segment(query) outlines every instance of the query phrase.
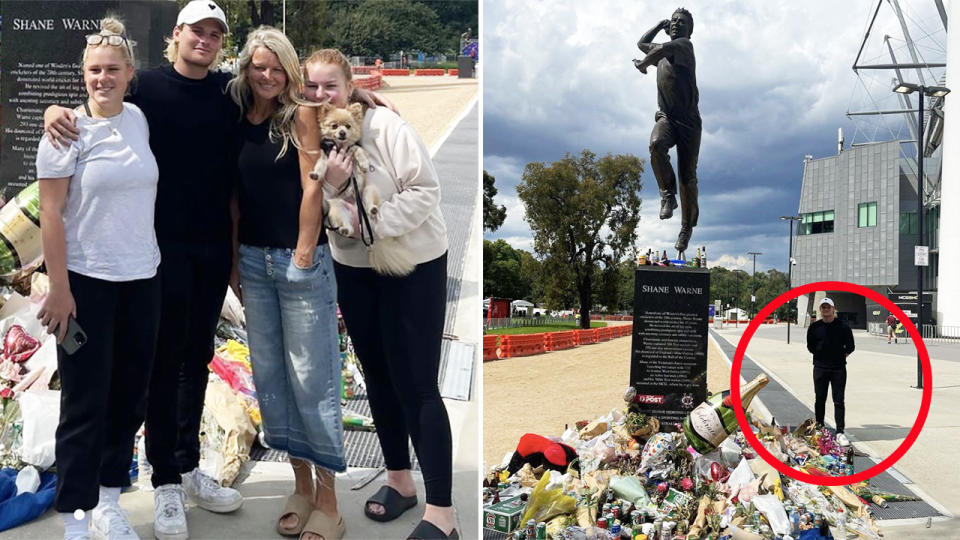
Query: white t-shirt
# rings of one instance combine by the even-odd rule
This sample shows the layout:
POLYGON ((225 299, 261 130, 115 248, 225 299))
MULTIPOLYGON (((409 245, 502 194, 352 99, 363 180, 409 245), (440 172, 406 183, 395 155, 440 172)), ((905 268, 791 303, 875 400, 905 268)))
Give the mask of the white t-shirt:
POLYGON ((154 213, 158 176, 157 164, 149 146, 149 129, 143 112, 135 105, 124 102, 121 114, 106 119, 92 118, 80 113, 76 119, 81 137, 68 147, 56 149, 45 136, 39 144, 36 162, 38 180, 71 177, 63 217, 66 245, 66 263, 69 270, 89 277, 111 281, 127 281, 154 277, 161 259, 154 228, 154 213))
MULTIPOLYGON (((364 120, 361 145, 369 157, 372 170, 367 173, 366 182, 377 187, 383 201, 379 209, 379 219, 370 221, 376 237, 401 237, 416 264, 428 262, 442 255, 448 247, 445 221, 440 209, 440 182, 428 151, 417 133, 407 122, 384 106, 367 110, 364 120)), ((339 263, 354 267, 370 267, 367 249, 360 239, 348 238, 328 229, 332 257, 339 263)), ((329 196, 337 190, 324 183, 325 193, 329 196)))

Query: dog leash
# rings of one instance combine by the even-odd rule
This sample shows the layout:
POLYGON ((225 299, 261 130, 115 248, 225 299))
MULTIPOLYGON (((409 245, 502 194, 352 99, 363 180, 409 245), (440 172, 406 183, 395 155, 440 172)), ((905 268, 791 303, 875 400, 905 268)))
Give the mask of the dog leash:
POLYGON ((374 242, 374 238, 371 226, 366 212, 364 206, 355 175, 351 175, 349 182, 352 184, 354 191, 356 204, 358 215, 358 221, 360 225, 360 239, 366 247, 371 247, 374 242), (367 239, 367 235, 363 232, 366 230, 369 235, 369 242, 367 239))

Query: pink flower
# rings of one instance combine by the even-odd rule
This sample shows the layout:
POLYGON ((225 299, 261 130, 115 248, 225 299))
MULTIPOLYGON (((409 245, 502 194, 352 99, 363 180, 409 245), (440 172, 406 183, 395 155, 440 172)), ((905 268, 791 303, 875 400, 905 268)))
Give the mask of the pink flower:
POLYGON ((0 392, 0 398, 3 398, 8 399, 13 397, 13 392, 12 388, 8 387, 4 387, 0 392))
POLYGON ((685 491, 689 491, 693 489, 694 485, 692 480, 688 477, 684 477, 681 482, 681 486, 685 491))
POLYGON ((0 379, 14 382, 18 382, 22 379, 21 372, 21 366, 10 360, 3 360, 0 364, 0 379))
POLYGON ((657 491, 662 494, 667 492, 668 488, 668 484, 666 482, 662 482, 657 485, 657 491))

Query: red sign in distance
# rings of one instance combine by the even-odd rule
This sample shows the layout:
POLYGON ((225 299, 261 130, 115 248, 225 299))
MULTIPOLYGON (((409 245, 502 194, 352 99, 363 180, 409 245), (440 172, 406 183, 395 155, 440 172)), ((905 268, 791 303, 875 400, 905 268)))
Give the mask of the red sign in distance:
POLYGON ((903 311, 880 293, 859 285, 838 281, 823 281, 806 284, 783 293, 761 309, 745 330, 739 342, 732 362, 730 388, 734 411, 740 428, 748 442, 761 458, 780 472, 796 480, 822 486, 841 486, 865 481, 881 473, 898 461, 909 449, 918 437, 927 417, 932 397, 932 376, 929 355, 918 331, 903 311), (854 293, 877 302, 894 314, 907 330, 917 349, 922 367, 923 384, 921 404, 916 421, 905 439, 891 455, 873 467, 855 474, 835 477, 817 476, 801 472, 781 462, 764 447, 750 429, 741 403, 740 380, 743 359, 748 343, 761 323, 783 304, 801 295, 825 290, 854 293))

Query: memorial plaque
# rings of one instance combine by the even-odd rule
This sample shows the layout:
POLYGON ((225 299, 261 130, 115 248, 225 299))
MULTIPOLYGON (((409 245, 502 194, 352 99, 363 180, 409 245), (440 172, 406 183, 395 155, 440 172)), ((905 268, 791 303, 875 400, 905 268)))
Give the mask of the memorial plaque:
POLYGON ((635 291, 630 383, 637 391, 637 402, 642 411, 659 419, 662 431, 676 431, 675 424, 679 424, 691 410, 706 399, 707 340, 710 270, 676 267, 639 266, 635 274, 635 291))
POLYGON ((112 13, 124 22, 128 37, 136 42, 135 52, 138 69, 163 64, 164 38, 170 35, 175 25, 178 9, 174 0, 76 1, 58 1, 48 2, 3 0, 0 6, 2 21, 2 53, 0 59, 0 189, 7 200, 35 179, 35 159, 37 146, 42 134, 42 113, 50 104, 77 106, 86 99, 80 67, 80 62, 85 36, 99 31, 100 19, 112 13))

